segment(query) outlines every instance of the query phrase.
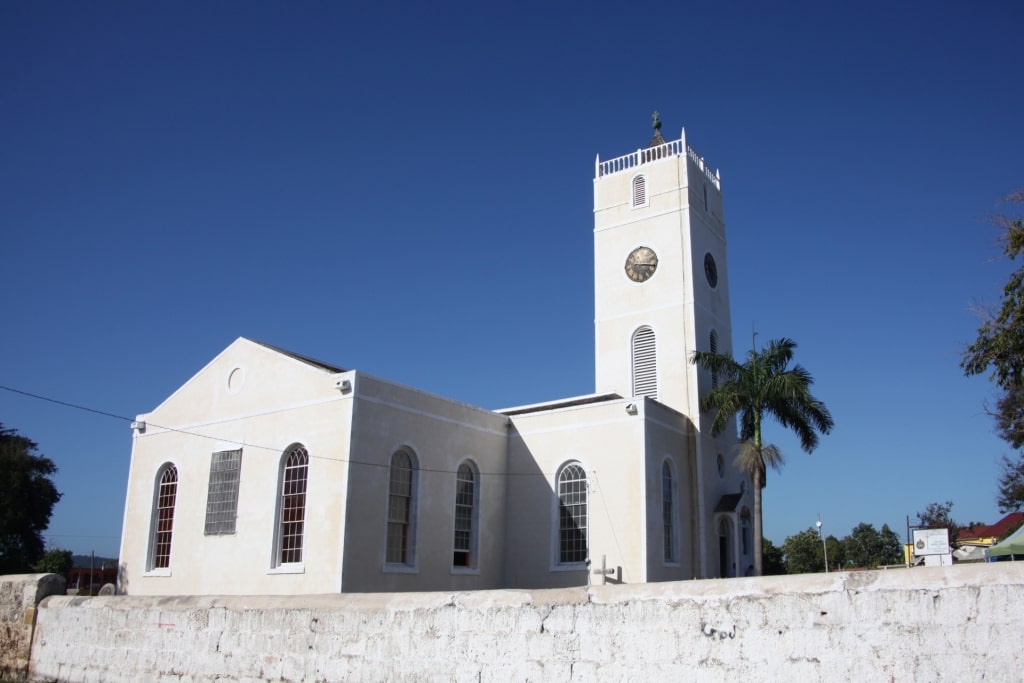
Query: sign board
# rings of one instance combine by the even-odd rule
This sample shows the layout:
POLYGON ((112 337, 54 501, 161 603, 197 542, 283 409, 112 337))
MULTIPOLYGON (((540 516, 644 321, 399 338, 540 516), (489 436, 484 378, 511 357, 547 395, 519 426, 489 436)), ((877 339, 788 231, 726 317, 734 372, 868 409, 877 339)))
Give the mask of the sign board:
POLYGON ((943 555, 950 553, 948 529, 944 528, 940 529, 917 529, 913 530, 913 547, 915 556, 943 555))

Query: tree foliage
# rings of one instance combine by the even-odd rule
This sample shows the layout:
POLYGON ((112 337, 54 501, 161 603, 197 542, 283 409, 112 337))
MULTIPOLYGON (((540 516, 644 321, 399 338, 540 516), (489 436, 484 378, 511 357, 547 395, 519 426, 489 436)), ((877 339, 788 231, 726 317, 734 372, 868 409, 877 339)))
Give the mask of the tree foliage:
POLYGON ((827 536, 823 542, 819 533, 813 526, 808 529, 786 538, 782 546, 785 562, 786 571, 790 574, 821 572, 825 571, 825 553, 826 547, 828 552, 828 564, 830 569, 838 569, 844 562, 842 547, 840 541, 833 536, 827 536))
MULTIPOLYGON (((1012 272, 1004 287, 999 308, 985 312, 975 341, 966 348, 961 360, 961 366, 967 376, 990 372, 990 379, 999 389, 1000 393, 993 410, 998 434, 1015 448, 1024 447, 1024 265, 1012 272)), ((993 217, 993 222, 999 228, 1003 254, 1011 261, 1015 261, 1024 254, 1024 217, 999 214, 993 217)), ((1004 202, 1016 205, 1024 205, 1024 188, 1005 198, 1004 202)))
POLYGON ((58 548, 55 548, 47 551, 42 557, 32 568, 35 572, 56 574, 66 578, 74 564, 72 551, 58 548))
POLYGON ((887 524, 883 524, 881 530, 876 530, 872 524, 860 523, 842 541, 843 555, 846 566, 861 568, 875 568, 881 566, 901 563, 903 559, 903 553, 902 544, 899 537, 887 524))
POLYGON ((716 410, 711 427, 712 436, 720 434, 739 415, 741 447, 736 464, 750 477, 753 492, 754 544, 754 561, 755 575, 763 575, 762 494, 768 466, 781 467, 782 455, 777 447, 762 441, 762 424, 764 419, 772 418, 785 428, 796 432, 804 451, 810 453, 819 443, 819 433, 826 434, 834 427, 831 415, 823 403, 813 396, 810 390, 813 380, 809 372, 798 364, 789 368, 797 344, 789 338, 771 340, 762 350, 752 349, 744 363, 738 363, 730 355, 703 351, 696 351, 691 361, 718 378, 718 385, 700 399, 701 411, 716 410))
POLYGON ((787 573, 785 558, 782 548, 776 546, 768 539, 763 539, 763 575, 782 575, 787 573))
POLYGON ((0 422, 0 574, 27 573, 44 556, 44 544, 42 533, 48 526, 53 508, 61 496, 50 478, 58 470, 52 461, 36 452, 37 444, 13 430, 7 429, 0 422))
POLYGON ((1003 455, 1002 468, 998 483, 998 497, 997 502, 1001 513, 1006 513, 1018 511, 1024 506, 1024 453, 1014 461, 1003 455))

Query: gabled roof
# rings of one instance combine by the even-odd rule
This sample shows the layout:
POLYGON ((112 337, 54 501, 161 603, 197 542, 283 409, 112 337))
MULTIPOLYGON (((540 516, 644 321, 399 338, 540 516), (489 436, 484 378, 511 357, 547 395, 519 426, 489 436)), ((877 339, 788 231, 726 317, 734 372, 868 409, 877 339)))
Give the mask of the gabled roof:
POLYGON ((256 340, 249 339, 249 341, 315 367, 335 373, 346 372, 346 369, 330 364, 299 354, 256 340))
POLYGON ((743 496, 743 493, 735 493, 731 494, 726 494, 721 497, 714 511, 715 513, 732 512, 736 511, 743 496))
POLYGON ((1013 528, 1021 526, 1024 522, 1024 512, 1015 512, 1007 515, 1002 519, 994 524, 990 525, 977 525, 961 529, 956 540, 963 541, 974 539, 993 538, 999 538, 1013 528))

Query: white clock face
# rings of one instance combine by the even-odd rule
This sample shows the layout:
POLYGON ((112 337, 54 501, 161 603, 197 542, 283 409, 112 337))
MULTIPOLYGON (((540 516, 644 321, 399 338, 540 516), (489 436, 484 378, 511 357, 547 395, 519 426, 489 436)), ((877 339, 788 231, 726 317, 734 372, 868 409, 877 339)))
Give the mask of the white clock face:
POLYGON ((655 273, 658 263, 658 258, 653 249, 645 246, 641 246, 633 250, 627 257, 625 264, 625 272, 628 277, 635 282, 643 282, 649 279, 655 273))

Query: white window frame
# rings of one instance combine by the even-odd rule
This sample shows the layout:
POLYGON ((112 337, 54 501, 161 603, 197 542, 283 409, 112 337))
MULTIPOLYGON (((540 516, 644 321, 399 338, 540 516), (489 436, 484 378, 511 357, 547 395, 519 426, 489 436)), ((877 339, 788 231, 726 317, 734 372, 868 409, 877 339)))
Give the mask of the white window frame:
POLYGON ((205 536, 235 535, 237 528, 237 515, 240 492, 240 478, 243 455, 241 448, 218 450, 211 455, 210 473, 208 483, 207 502, 204 531, 205 536), (229 469, 218 466, 230 460, 228 459, 237 452, 237 467, 229 469))
POLYGON ((632 332, 630 347, 631 353, 632 396, 646 396, 657 400, 659 393, 657 350, 657 339, 653 328, 648 325, 642 325, 632 332))
POLYGON ((170 576, 173 545, 173 532, 174 516, 177 506, 178 488, 180 481, 178 469, 174 463, 166 462, 158 469, 155 479, 148 549, 147 552, 145 576, 170 576), (159 559, 164 556, 159 549, 161 545, 160 536, 166 532, 167 537, 166 565, 158 566, 159 559), (163 521, 162 510, 169 510, 170 529, 165 531, 160 528, 163 521), (173 484, 173 498, 167 506, 167 502, 165 487, 169 488, 173 484), (173 471, 173 481, 163 481, 168 473, 173 471))
POLYGON ((467 459, 462 462, 457 469, 453 519, 452 573, 479 573, 479 522, 481 478, 478 467, 472 460, 467 459), (460 519, 468 521, 469 525, 467 542, 464 547, 460 547, 459 538, 460 511, 462 515, 460 519), (465 492, 462 485, 465 480, 462 475, 467 470, 472 478, 472 489, 469 493, 468 506, 465 498, 465 492), (467 564, 459 564, 455 563, 456 553, 467 553, 467 564))
POLYGON ((680 538, 678 494, 678 483, 676 475, 676 469, 670 458, 665 458, 662 463, 661 474, 662 548, 663 546, 662 561, 667 566, 680 566, 680 538), (666 471, 669 477, 666 483, 666 471))
MULTIPOLYGON (((555 476, 554 484, 553 551, 552 568, 557 571, 578 570, 587 568, 590 557, 590 543, 589 539, 590 523, 590 510, 589 479, 587 470, 582 463, 576 460, 571 460, 564 463, 558 470, 555 476), (582 559, 563 560, 563 531, 568 532, 573 529, 563 529, 563 508, 565 499, 572 500, 574 495, 582 495, 582 506, 577 502, 571 503, 577 508, 582 507, 582 516, 584 520, 582 527, 582 538, 584 555, 582 559), (578 471, 583 476, 563 481, 563 476, 567 474, 575 475, 578 471), (563 490, 563 484, 576 484, 576 490, 563 490)), ((575 522, 579 519, 579 509, 569 512, 575 522)), ((578 531, 580 527, 578 525, 573 528, 578 531)))
POLYGON ((389 460, 385 517, 386 525, 385 529, 383 570, 389 572, 417 572, 417 552, 416 534, 417 528, 418 487, 419 472, 418 460, 414 451, 406 446, 395 450, 389 460), (409 462, 409 479, 408 494, 403 496, 407 499, 405 507, 404 521, 392 515, 396 510, 394 503, 396 495, 402 495, 401 491, 395 492, 392 487, 403 482, 395 482, 395 460, 400 455, 407 457, 409 462), (393 524, 403 524, 405 528, 404 541, 402 546, 404 557, 401 561, 393 561, 390 557, 389 552, 394 529, 393 524))
POLYGON ((279 464, 279 471, 276 500, 275 529, 271 573, 303 573, 307 548, 306 544, 307 536, 305 532, 308 528, 306 516, 308 508, 308 490, 310 459, 308 450, 304 445, 297 443, 288 447, 282 455, 279 464), (285 547, 297 534, 298 546, 285 547), (299 519, 288 519, 293 516, 289 511, 299 509, 299 519), (296 506, 295 502, 301 502, 301 506, 296 506), (298 534, 294 533, 298 527, 298 534))
POLYGON ((639 208, 649 206, 649 195, 646 175, 641 173, 636 175, 631 179, 630 188, 630 204, 632 208, 639 208))

